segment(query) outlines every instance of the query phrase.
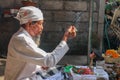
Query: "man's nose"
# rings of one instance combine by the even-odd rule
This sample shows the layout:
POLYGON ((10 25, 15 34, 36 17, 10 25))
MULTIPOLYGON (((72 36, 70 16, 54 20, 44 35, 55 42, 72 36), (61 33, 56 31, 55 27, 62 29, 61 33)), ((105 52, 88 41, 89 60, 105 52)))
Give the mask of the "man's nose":
POLYGON ((41 30, 43 30, 43 24, 41 27, 41 30))

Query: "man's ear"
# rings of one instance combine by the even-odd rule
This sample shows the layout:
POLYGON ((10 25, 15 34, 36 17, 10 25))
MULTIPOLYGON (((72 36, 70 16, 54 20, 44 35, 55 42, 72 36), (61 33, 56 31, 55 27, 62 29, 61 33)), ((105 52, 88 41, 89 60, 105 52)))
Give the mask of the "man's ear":
POLYGON ((24 25, 26 26, 30 26, 30 24, 32 23, 28 22, 24 25))
POLYGON ((32 21, 30 20, 28 22, 30 26, 32 23, 32 21))

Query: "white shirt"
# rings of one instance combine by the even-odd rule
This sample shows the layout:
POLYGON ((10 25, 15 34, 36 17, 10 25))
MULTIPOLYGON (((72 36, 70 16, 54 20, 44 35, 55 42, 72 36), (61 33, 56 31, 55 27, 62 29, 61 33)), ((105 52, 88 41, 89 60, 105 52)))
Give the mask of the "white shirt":
POLYGON ((38 47, 37 46, 32 38, 28 33, 26 30, 21 27, 12 37, 9 44, 8 49, 7 60, 5 72, 5 79, 3 80, 22 80, 22 78, 28 77, 36 72, 36 70, 38 70, 40 66, 45 66, 52 67, 56 65, 65 54, 68 50, 69 49, 68 46, 65 41, 61 41, 60 43, 52 52, 48 53, 38 47))

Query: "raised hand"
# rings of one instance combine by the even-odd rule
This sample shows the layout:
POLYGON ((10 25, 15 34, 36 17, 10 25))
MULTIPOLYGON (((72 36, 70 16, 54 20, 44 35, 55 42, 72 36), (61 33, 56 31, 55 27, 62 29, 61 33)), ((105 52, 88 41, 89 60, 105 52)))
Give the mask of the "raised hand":
POLYGON ((64 41, 66 41, 70 38, 72 38, 76 37, 76 31, 77 31, 75 27, 76 26, 70 26, 65 32, 63 38, 64 41))

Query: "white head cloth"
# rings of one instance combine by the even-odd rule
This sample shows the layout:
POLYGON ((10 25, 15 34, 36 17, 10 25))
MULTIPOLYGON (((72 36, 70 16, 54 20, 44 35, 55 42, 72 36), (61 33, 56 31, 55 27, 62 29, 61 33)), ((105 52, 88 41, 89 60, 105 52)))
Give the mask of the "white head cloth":
POLYGON ((24 24, 30 21, 34 21, 43 20, 43 14, 40 9, 33 6, 27 6, 25 7, 21 7, 17 14, 17 15, 18 16, 14 17, 20 21, 20 24, 24 24))

